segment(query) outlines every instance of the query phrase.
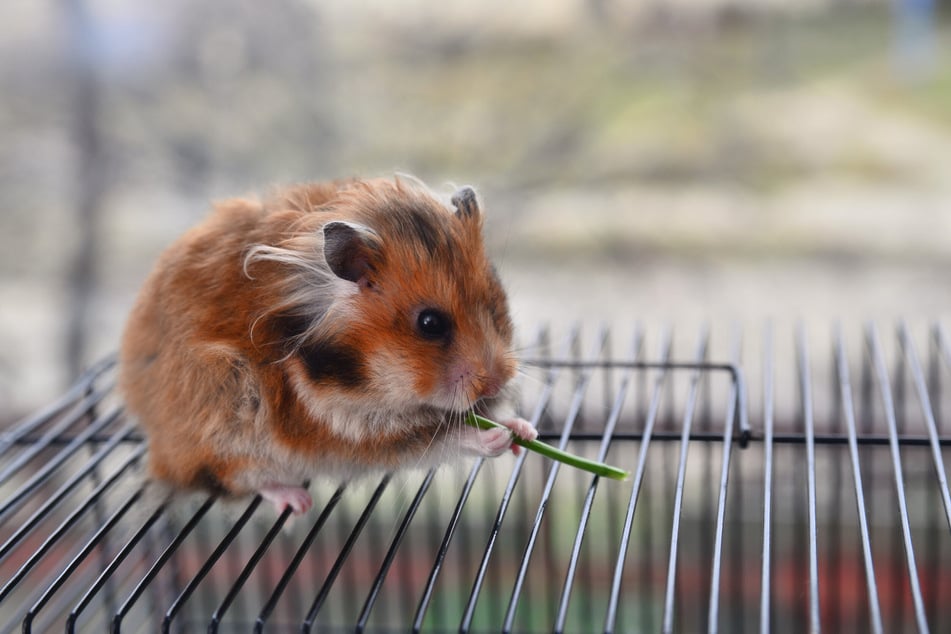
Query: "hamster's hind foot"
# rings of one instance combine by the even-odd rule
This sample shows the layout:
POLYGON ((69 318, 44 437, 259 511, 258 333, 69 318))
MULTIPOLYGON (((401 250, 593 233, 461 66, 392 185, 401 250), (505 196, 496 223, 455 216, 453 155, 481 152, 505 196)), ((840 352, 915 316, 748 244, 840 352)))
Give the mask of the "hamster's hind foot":
POLYGON ((260 488, 258 493, 266 500, 273 504, 279 514, 289 507, 296 516, 307 512, 311 507, 313 503, 311 496, 305 488, 298 486, 293 486, 278 484, 271 484, 260 488))

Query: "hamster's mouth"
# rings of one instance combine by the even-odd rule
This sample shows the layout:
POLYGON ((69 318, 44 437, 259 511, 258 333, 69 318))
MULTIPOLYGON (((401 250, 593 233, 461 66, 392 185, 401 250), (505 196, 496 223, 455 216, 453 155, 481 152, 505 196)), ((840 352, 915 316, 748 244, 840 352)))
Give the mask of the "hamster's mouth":
POLYGON ((470 412, 475 412, 482 411, 485 407, 485 403, 480 399, 471 399, 464 396, 460 398, 453 398, 450 396, 445 396, 447 397, 435 399, 429 403, 429 406, 439 410, 450 416, 464 416, 470 412))
POLYGON ((507 367, 491 363, 478 363, 463 361, 455 364, 443 375, 443 379, 429 398, 429 402, 450 412, 463 414, 473 411, 485 410, 495 400, 501 398, 510 380, 515 377, 507 371, 507 367))
POLYGON ((474 399, 464 399, 464 402, 454 402, 450 403, 446 406, 438 408, 451 417, 464 417, 471 413, 484 414, 489 411, 490 407, 491 397, 482 397, 474 399))

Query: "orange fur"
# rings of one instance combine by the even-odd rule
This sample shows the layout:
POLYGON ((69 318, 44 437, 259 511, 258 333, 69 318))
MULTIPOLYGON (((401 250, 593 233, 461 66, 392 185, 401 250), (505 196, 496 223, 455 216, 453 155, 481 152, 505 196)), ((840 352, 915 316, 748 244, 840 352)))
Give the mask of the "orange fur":
POLYGON ((128 321, 121 348, 120 385, 129 410, 138 417, 149 438, 149 464, 152 475, 177 487, 210 488, 236 494, 254 491, 269 483, 296 484, 322 471, 349 476, 368 469, 391 469, 423 460, 433 462, 458 449, 484 454, 477 432, 458 423, 459 412, 475 405, 507 407, 505 398, 493 398, 515 375, 516 362, 511 352, 512 328, 503 291, 483 250, 481 214, 455 214, 418 183, 395 179, 308 184, 285 190, 263 202, 238 198, 218 204, 210 216, 167 249, 144 284, 128 321), (336 220, 367 228, 366 273, 356 283, 332 275, 323 256, 323 227, 336 220), (415 316, 424 308, 436 308, 452 317, 452 336, 437 342, 415 332, 415 316), (343 370, 340 377, 320 375, 333 362, 343 370), (307 345, 316 345, 315 358, 304 358, 307 345))

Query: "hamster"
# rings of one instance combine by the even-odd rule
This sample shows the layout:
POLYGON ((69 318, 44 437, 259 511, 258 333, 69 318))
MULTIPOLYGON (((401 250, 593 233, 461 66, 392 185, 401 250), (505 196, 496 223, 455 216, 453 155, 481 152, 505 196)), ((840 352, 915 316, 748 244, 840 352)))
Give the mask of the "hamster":
POLYGON ((127 322, 120 349, 119 387, 129 413, 136 416, 148 439, 148 474, 175 490, 199 489, 233 497, 257 492, 281 510, 305 513, 313 502, 303 483, 320 474, 347 479, 369 472, 434 465, 466 455, 492 457, 517 448, 511 434, 531 441, 538 432, 515 414, 511 385, 517 369, 507 296, 485 252, 482 236, 483 215, 473 189, 463 187, 451 198, 452 210, 416 180, 398 178, 326 182, 291 187, 263 201, 236 198, 217 204, 209 217, 170 246, 161 256, 142 287, 127 322), (508 429, 478 430, 463 423, 463 415, 472 409, 501 423, 508 429))

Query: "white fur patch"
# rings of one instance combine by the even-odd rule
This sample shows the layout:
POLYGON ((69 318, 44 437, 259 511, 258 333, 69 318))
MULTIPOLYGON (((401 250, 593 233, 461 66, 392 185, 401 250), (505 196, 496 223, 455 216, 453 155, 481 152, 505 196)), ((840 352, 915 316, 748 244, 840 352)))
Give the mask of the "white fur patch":
MULTIPOLYGON (((318 235, 306 235, 287 241, 286 246, 254 245, 245 254, 243 265, 244 274, 250 279, 254 279, 253 264, 260 261, 268 261, 283 264, 287 270, 286 279, 281 288, 282 300, 277 305, 267 307, 269 313, 283 312, 310 318, 310 323, 305 332, 298 335, 300 341, 314 337, 321 328, 330 309, 345 311, 340 316, 346 316, 347 300, 359 292, 357 285, 334 275, 329 269, 321 253, 322 241, 318 235)), ((253 342, 253 323, 250 335, 253 342)))

